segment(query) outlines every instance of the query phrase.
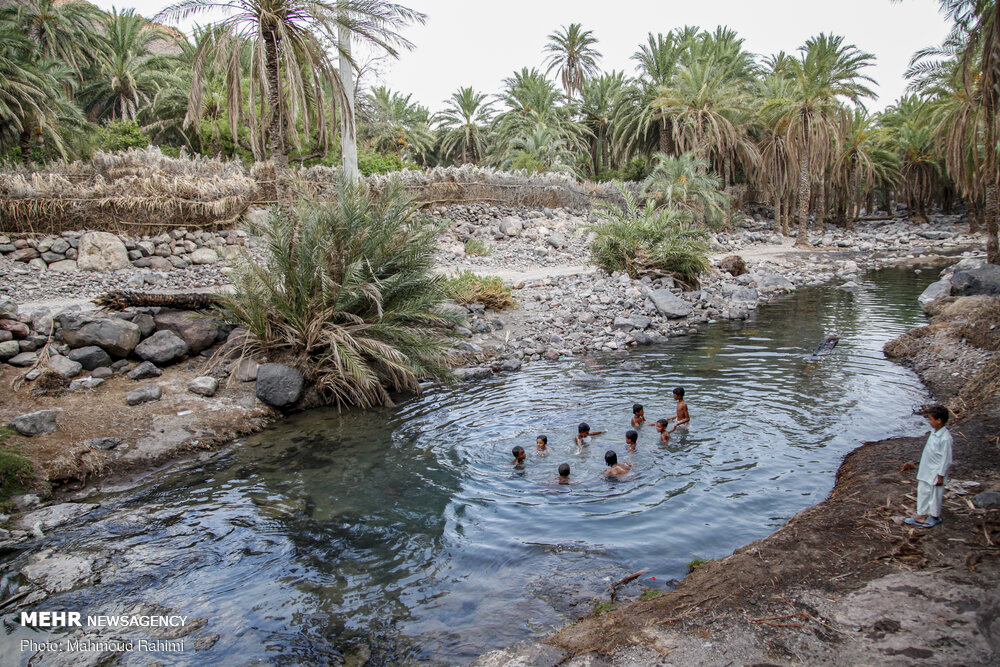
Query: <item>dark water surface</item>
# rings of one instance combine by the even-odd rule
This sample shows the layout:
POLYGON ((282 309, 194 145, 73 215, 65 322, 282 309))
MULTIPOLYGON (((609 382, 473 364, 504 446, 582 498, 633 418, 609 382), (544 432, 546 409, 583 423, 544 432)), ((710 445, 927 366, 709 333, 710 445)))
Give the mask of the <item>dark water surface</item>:
MULTIPOLYGON (((514 375, 431 390, 390 410, 339 415, 334 411, 313 411, 285 420, 203 466, 190 466, 129 491, 100 498, 102 508, 45 543, 59 551, 112 553, 100 584, 52 597, 38 609, 74 609, 93 614, 131 613, 142 602, 207 621, 199 632, 221 635, 212 648, 195 653, 189 636, 184 654, 125 654, 123 664, 147 664, 153 657, 166 664, 336 664, 338 652, 369 650, 374 664, 405 662, 455 663, 549 630, 590 610, 573 602, 598 593, 621 574, 649 567, 643 587, 683 576, 691 558, 717 558, 780 527, 791 515, 826 498, 842 457, 863 441, 925 430, 910 410, 929 399, 915 375, 883 359, 883 343, 924 320, 915 299, 937 273, 885 271, 869 276, 858 289, 808 288, 766 307, 747 323, 710 325, 701 333, 623 357, 534 363, 514 375), (599 478, 605 449, 614 448, 622 458, 632 402, 644 403, 649 421, 675 413, 670 390, 678 384, 686 388, 693 426, 666 447, 657 444, 653 427, 641 428, 633 474, 614 482, 599 478), (827 332, 843 336, 835 352, 816 365, 806 363, 809 353, 827 332), (578 421, 607 432, 578 455, 572 442, 578 421), (509 450, 518 443, 530 452, 525 470, 513 470, 509 450), (574 486, 553 485, 556 466, 570 462, 574 486), (580 370, 605 380, 581 387, 568 379, 580 370), (537 458, 533 438, 547 433, 551 454, 537 458)), ((0 649, 0 664, 25 664, 17 639, 56 636, 7 625, 0 649)))

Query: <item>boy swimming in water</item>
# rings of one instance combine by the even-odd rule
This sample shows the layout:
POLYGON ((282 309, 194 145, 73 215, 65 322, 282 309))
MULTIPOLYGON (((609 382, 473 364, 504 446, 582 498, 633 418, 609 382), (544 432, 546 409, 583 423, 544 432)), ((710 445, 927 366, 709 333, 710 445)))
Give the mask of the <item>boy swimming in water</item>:
POLYGON ((665 443, 669 442, 670 437, 668 432, 666 428, 669 423, 669 419, 660 419, 655 422, 656 429, 659 435, 660 442, 665 443))
POLYGON ((599 435, 607 432, 605 431, 591 431, 589 425, 586 423, 580 423, 578 426, 578 433, 575 439, 578 449, 577 453, 581 453, 584 445, 589 445, 591 436, 599 435))
POLYGON ((645 423, 644 410, 643 405, 637 403, 632 406, 633 416, 631 420, 631 425, 636 428, 640 427, 645 423))
POLYGON ((536 456, 545 456, 548 454, 547 443, 547 436, 543 435, 538 435, 536 438, 536 456))
POLYGON ((570 484, 570 467, 568 463, 563 463, 558 466, 558 476, 556 482, 563 485, 570 484))
POLYGON ((634 430, 628 430, 625 435, 626 444, 629 452, 635 452, 636 450, 638 433, 634 430))
POLYGON ((690 418, 686 402, 684 400, 685 391, 682 387, 678 387, 673 390, 673 396, 677 404, 677 413, 675 417, 668 418, 667 422, 677 420, 673 427, 666 433, 671 433, 680 426, 685 424, 689 424, 690 418))
POLYGON ((512 453, 514 457, 512 464, 515 468, 522 468, 526 458, 526 454, 524 449, 520 446, 516 446, 512 449, 512 453))
POLYGON ((608 450, 605 455, 605 462, 610 467, 602 474, 605 476, 620 476, 628 473, 631 469, 631 465, 627 463, 618 463, 617 456, 613 450, 608 450))

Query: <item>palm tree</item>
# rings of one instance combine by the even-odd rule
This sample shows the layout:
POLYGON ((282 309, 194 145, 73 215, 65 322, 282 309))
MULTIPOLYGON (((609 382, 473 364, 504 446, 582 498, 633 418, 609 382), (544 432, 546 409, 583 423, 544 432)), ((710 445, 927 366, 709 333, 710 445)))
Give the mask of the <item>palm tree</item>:
POLYGON ((678 157, 661 154, 654 156, 656 163, 651 173, 643 182, 640 189, 643 196, 654 202, 658 206, 666 206, 691 211, 695 221, 699 223, 706 222, 716 224, 722 221, 728 198, 721 190, 723 182, 717 175, 708 171, 708 161, 692 152, 687 152, 678 157))
POLYGON ((434 120, 444 132, 441 141, 441 149, 445 156, 455 156, 461 164, 474 163, 485 155, 486 141, 486 129, 490 122, 493 111, 491 103, 486 102, 487 97, 486 93, 478 93, 471 87, 462 87, 446 101, 446 108, 435 116, 434 120))
POLYGON ((799 227, 796 244, 802 246, 808 245, 806 230, 809 207, 811 181, 815 178, 823 178, 833 149, 838 139, 837 133, 844 110, 841 99, 860 105, 863 98, 875 95, 864 83, 875 83, 870 77, 861 73, 862 69, 872 65, 872 55, 860 51, 852 45, 845 45, 841 36, 821 34, 810 39, 800 49, 800 58, 786 58, 777 74, 788 78, 790 83, 785 97, 769 100, 761 112, 776 112, 779 117, 779 131, 786 135, 787 149, 797 158, 799 183, 798 187, 799 227))
POLYGON ((872 193, 878 185, 886 189, 899 179, 899 162, 890 130, 878 125, 879 118, 871 115, 862 109, 855 109, 845 117, 845 124, 841 131, 841 145, 840 150, 831 168, 832 182, 839 194, 839 201, 837 207, 838 220, 850 228, 853 221, 858 219, 867 193, 872 193))
MULTIPOLYGON (((297 123, 301 122, 306 135, 316 129, 318 142, 324 144, 328 113, 325 90, 334 90, 343 99, 341 81, 327 48, 343 49, 342 29, 396 56, 399 48, 411 48, 411 44, 396 31, 411 21, 424 21, 424 15, 399 5, 376 0, 182 0, 156 14, 156 20, 179 21, 201 13, 222 9, 229 15, 218 22, 219 32, 196 53, 186 124, 197 122, 201 109, 202 81, 212 64, 224 72, 230 130, 234 138, 244 117, 249 121, 250 137, 255 157, 262 158, 268 146, 274 165, 278 204, 294 220, 293 196, 287 181, 290 144, 299 145, 297 123), (248 42, 251 50, 249 80, 244 91, 240 54, 248 42)), ((293 227, 293 245, 297 242, 299 228, 293 227)), ((352 128, 355 119, 347 118, 352 128)))
POLYGON ((158 40, 173 40, 165 30, 153 25, 132 8, 103 15, 103 22, 107 50, 95 68, 86 77, 89 82, 81 91, 81 101, 91 121, 123 120, 135 120, 142 108, 152 103, 157 93, 166 83, 166 79, 172 71, 173 57, 154 53, 150 49, 152 43, 158 40))
POLYGON ((95 28, 105 15, 96 7, 86 2, 75 0, 60 3, 55 0, 24 0, 0 10, 0 20, 17 25, 34 45, 37 57, 62 61, 81 77, 84 70, 94 63, 104 49, 104 40, 95 28))
POLYGON ((583 124, 591 133, 591 144, 590 149, 593 173, 595 178, 599 178, 602 172, 610 167, 612 162, 611 139, 614 132, 615 113, 625 86, 625 77, 623 72, 612 72, 587 81, 581 91, 580 114, 583 124))
POLYGON ((432 149, 433 137, 429 129, 429 111, 421 105, 411 102, 412 95, 405 95, 392 91, 383 85, 375 88, 366 97, 367 117, 363 126, 366 142, 369 147, 377 151, 397 153, 405 160, 421 159, 432 149))
POLYGON ((558 132, 548 127, 543 123, 537 123, 528 135, 516 137, 510 140, 507 152, 507 158, 502 165, 505 169, 526 169, 530 171, 557 172, 569 173, 578 178, 578 171, 574 163, 575 154, 558 132))
POLYGON ((550 54, 546 60, 547 64, 546 75, 555 69, 559 72, 560 80, 568 98, 572 100, 574 92, 581 91, 586 80, 594 76, 598 71, 597 61, 602 55, 592 47, 599 41, 590 30, 584 31, 580 23, 573 23, 550 34, 544 51, 550 54))

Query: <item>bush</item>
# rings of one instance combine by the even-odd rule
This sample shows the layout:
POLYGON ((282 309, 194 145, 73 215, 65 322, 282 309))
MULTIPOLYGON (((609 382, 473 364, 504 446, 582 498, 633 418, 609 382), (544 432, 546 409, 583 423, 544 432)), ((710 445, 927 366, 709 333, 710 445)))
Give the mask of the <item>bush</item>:
POLYGON ((587 228, 597 234, 591 245, 591 253, 595 262, 609 273, 622 270, 634 279, 646 275, 653 277, 669 275, 690 286, 698 285, 698 276, 709 268, 708 257, 708 232, 690 224, 690 213, 670 207, 655 208, 651 201, 641 210, 634 196, 621 184, 617 185, 624 202, 623 208, 613 204, 602 204, 595 211, 602 221, 587 228))
POLYGON ((431 274, 437 229, 426 218, 420 216, 397 182, 376 197, 363 185, 340 180, 336 203, 300 204, 294 220, 276 211, 252 228, 268 252, 263 265, 247 259, 239 262, 232 276, 235 294, 225 299, 222 308, 226 319, 249 330, 249 352, 261 352, 296 366, 312 382, 325 400, 333 404, 366 407, 391 404, 390 391, 419 392, 418 378, 447 375, 448 328, 460 322, 460 316, 435 308, 446 300, 443 277, 431 274), (294 247, 291 240, 297 226, 300 240, 294 247))
POLYGON ((500 277, 492 276, 480 276, 471 271, 465 270, 447 279, 445 288, 448 296, 454 301, 461 304, 478 303, 497 311, 515 307, 516 303, 512 296, 511 289, 505 285, 500 277))
POLYGON ((464 244, 466 255, 487 256, 491 254, 492 248, 484 242, 478 239, 470 238, 464 244))
POLYGON ((34 469, 30 461, 19 455, 16 444, 12 445, 6 441, 14 434, 13 430, 7 427, 0 427, 0 501, 4 501, 12 495, 22 492, 30 486, 35 477, 34 469))
POLYGON ((408 162, 404 162, 398 154, 392 153, 382 153, 371 151, 359 150, 358 157, 358 168, 361 173, 366 176, 373 174, 381 174, 408 169, 419 169, 419 166, 408 162))
POLYGON ((104 125, 101 130, 99 140, 99 149, 105 152, 115 152, 135 148, 144 148, 150 144, 150 138, 134 120, 113 120, 104 125))

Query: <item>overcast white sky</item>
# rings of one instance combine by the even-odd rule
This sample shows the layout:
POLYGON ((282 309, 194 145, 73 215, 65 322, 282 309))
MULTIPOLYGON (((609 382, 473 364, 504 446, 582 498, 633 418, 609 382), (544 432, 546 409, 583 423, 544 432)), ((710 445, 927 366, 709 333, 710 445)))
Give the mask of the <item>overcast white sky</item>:
MULTIPOLYGON (((903 94, 906 84, 903 75, 911 55, 920 48, 941 43, 950 28, 938 10, 939 0, 906 0, 895 5, 888 0, 604 0, 551 1, 541 0, 503 0, 496 2, 449 0, 396 0, 427 15, 426 25, 407 28, 404 33, 416 48, 381 66, 380 81, 394 90, 413 94, 413 99, 436 111, 457 88, 470 85, 482 92, 496 93, 505 77, 524 66, 542 66, 546 36, 565 24, 580 22, 600 40, 596 47, 604 56, 599 63, 604 70, 621 69, 634 75, 634 65, 629 59, 650 32, 665 32, 688 24, 711 30, 718 25, 727 25, 745 39, 745 48, 762 56, 784 50, 792 53, 808 38, 821 32, 845 35, 846 41, 876 56, 876 66, 867 71, 878 83, 879 100, 868 107, 881 110, 903 94)), ((150 17, 171 2, 166 0, 132 0, 140 13, 150 17)), ((91 0, 103 8, 130 6, 129 0, 91 0)))

